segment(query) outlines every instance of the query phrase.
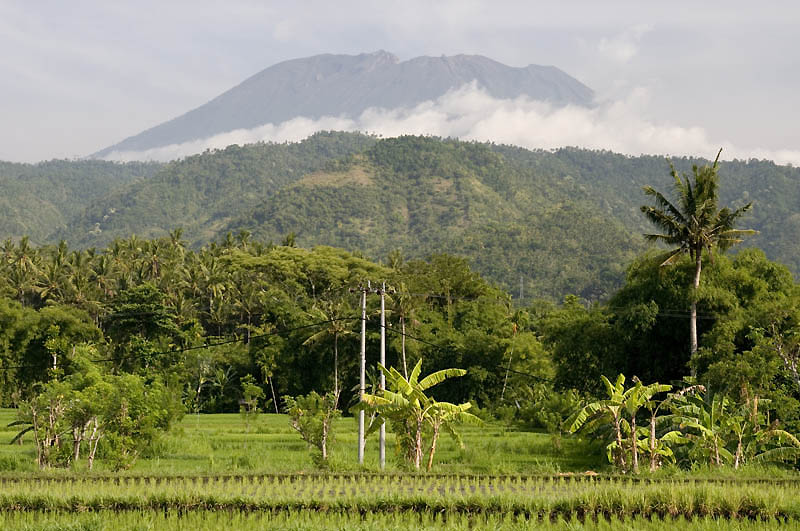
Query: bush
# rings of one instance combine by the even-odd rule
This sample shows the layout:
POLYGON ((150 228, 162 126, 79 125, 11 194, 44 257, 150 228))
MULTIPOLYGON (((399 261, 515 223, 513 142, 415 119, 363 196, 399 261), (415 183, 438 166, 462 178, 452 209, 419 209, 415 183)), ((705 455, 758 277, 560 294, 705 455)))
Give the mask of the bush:
POLYGON ((538 386, 532 393, 532 399, 520 408, 518 418, 526 429, 542 429, 553 434, 560 434, 567 431, 565 420, 582 406, 582 398, 579 392, 573 389, 561 392, 557 392, 546 386, 538 386))

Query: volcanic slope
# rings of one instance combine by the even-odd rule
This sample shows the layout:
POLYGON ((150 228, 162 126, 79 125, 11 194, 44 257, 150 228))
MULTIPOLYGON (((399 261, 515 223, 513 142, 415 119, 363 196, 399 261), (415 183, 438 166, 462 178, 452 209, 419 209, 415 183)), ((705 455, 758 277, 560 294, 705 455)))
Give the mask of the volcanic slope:
POLYGON ((438 98, 451 90, 473 82, 495 98, 508 99, 522 96, 559 105, 591 105, 594 91, 556 67, 533 65, 516 69, 483 56, 467 55, 432 57, 418 57, 404 61, 384 51, 358 55, 341 55, 327 54, 286 61, 269 67, 203 105, 180 116, 126 139, 95 154, 97 158, 114 157, 114 152, 139 152, 192 141, 239 129, 251 129, 267 124, 278 124, 297 117, 318 119, 324 116, 355 118, 368 108, 392 109, 413 107, 420 103, 438 98))

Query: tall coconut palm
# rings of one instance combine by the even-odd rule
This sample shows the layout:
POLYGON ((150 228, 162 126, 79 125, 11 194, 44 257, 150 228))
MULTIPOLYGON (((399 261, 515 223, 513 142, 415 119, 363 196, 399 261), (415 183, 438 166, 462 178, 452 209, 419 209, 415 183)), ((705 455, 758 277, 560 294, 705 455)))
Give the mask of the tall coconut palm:
POLYGON ((35 290, 36 284, 36 277, 40 268, 41 257, 37 250, 30 243, 29 238, 26 236, 21 238, 19 244, 14 250, 9 263, 10 268, 8 278, 11 286, 15 293, 15 296, 23 306, 30 302, 29 299, 35 290))
POLYGON ((649 241, 662 242, 673 247, 661 266, 672 265, 682 254, 689 254, 695 265, 690 315, 690 353, 694 354, 698 349, 696 292, 699 287, 702 267, 702 256, 704 249, 713 260, 714 248, 722 252, 742 241, 743 236, 756 231, 733 228, 739 218, 752 207, 752 202, 735 210, 727 208, 718 209, 718 163, 721 149, 713 164, 700 167, 694 164, 691 177, 687 175, 680 176, 671 162, 670 166, 674 187, 675 202, 671 201, 650 186, 643 187, 645 194, 654 198, 655 206, 642 206, 641 210, 651 222, 664 232, 659 234, 644 234, 649 241))
POLYGON ((343 299, 330 300, 322 299, 309 312, 312 317, 327 325, 306 339, 303 344, 310 345, 324 340, 328 338, 333 338, 334 354, 334 395, 337 401, 340 393, 339 385, 338 356, 338 341, 340 337, 356 334, 351 330, 352 322, 352 311, 343 299))
POLYGON ((398 285, 396 292, 389 296, 389 314, 398 318, 401 329, 400 340, 401 338, 401 356, 403 376, 407 378, 408 376, 406 356, 406 328, 407 320, 410 320, 413 326, 415 313, 420 303, 419 299, 410 293, 405 283, 401 281, 398 285))

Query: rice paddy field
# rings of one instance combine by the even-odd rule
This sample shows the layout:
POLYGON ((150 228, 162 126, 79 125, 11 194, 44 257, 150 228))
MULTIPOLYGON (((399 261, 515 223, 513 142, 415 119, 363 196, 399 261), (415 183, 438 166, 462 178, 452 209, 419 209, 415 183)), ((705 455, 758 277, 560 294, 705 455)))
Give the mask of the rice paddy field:
MULTIPOLYGON (((463 429, 465 449, 444 438, 432 473, 414 473, 394 458, 393 436, 388 436, 387 468, 378 469, 376 440, 368 441, 366 466, 357 465, 354 419, 338 419, 330 462, 323 470, 316 466, 306 446, 283 415, 262 415, 247 428, 239 415, 186 416, 178 428, 163 438, 151 454, 141 456, 130 470, 115 473, 98 463, 92 472, 82 469, 38 471, 31 441, 18 445, 0 444, 0 529, 58 530, 147 529, 383 529, 631 529, 800 529, 800 475, 791 469, 703 470, 690 473, 672 469, 634 477, 616 476, 586 444, 574 439, 554 439, 545 434, 517 431, 498 424, 463 429)), ((12 410, 0 412, 0 442, 11 440, 15 432, 5 426, 15 417, 12 410)))

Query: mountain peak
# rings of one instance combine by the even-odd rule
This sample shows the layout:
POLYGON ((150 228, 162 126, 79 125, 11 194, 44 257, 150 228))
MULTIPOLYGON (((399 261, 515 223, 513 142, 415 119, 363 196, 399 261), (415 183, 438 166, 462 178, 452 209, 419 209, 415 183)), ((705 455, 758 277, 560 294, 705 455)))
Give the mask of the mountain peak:
POLYGON ((536 100, 544 100, 556 105, 591 105, 593 91, 556 67, 532 65, 522 68, 511 67, 481 55, 423 56, 401 61, 395 55, 384 50, 356 55, 326 54, 289 60, 270 66, 205 104, 180 116, 98 152, 94 156, 105 157, 114 152, 137 152, 192 141, 239 129, 251 129, 268 124, 278 124, 300 116, 314 120, 327 116, 356 118, 368 108, 396 109, 413 107, 423 102, 437 99, 449 91, 474 82, 494 98, 513 99, 521 96, 536 100))

